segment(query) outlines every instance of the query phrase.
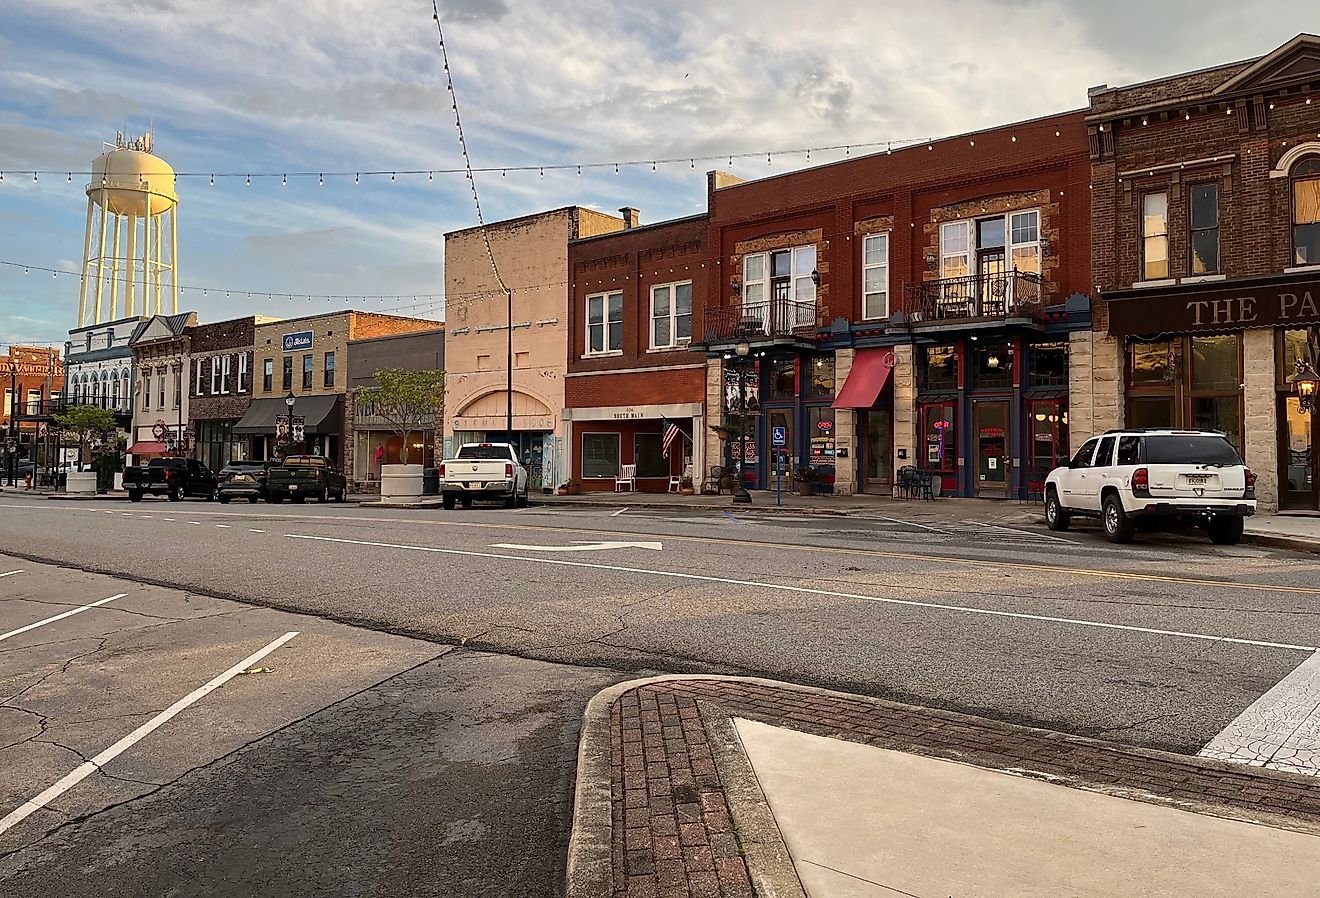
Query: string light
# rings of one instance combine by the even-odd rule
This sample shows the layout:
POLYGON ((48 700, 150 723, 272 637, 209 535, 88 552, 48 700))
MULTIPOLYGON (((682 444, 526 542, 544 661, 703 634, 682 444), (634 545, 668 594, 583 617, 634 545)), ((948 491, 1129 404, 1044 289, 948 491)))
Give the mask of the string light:
POLYGON ((68 183, 72 184, 72 174, 71 171, 68 175, 68 183))
POLYGON ((251 185, 251 177, 249 174, 246 179, 246 186, 250 187, 251 185))
POLYGON ((287 186, 287 175, 286 175, 282 177, 282 186, 287 186))
MULTIPOLYGON (((211 175, 210 180, 210 186, 213 187, 215 186, 215 179, 214 175, 211 175)), ((103 177, 103 186, 105 185, 106 181, 103 177)))
POLYGON ((319 176, 319 186, 323 187, 324 185, 324 175, 322 172, 319 176))

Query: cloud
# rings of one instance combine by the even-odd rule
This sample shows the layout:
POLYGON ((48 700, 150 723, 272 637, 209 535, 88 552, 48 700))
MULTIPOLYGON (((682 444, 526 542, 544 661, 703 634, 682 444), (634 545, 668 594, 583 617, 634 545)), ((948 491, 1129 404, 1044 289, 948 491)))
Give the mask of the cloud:
POLYGON ((459 22, 499 21, 508 15, 509 9, 505 0, 449 0, 441 5, 444 17, 459 22))

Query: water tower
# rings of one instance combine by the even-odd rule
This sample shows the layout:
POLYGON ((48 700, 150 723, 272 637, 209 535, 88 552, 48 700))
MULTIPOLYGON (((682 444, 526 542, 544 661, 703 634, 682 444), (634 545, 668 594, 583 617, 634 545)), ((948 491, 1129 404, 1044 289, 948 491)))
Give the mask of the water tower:
POLYGON ((120 131, 114 145, 95 159, 86 192, 88 199, 78 327, 151 314, 178 314, 177 246, 175 172, 164 160, 152 154, 151 134, 129 139, 120 131))

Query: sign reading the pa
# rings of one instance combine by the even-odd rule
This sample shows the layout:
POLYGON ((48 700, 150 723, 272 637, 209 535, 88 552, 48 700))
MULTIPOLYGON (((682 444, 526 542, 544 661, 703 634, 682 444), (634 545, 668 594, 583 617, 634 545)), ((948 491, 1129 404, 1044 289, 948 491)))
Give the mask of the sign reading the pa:
POLYGON ((305 350, 309 350, 313 348, 313 332, 309 330, 301 332, 283 335, 282 340, 282 350, 285 352, 291 352, 305 350))

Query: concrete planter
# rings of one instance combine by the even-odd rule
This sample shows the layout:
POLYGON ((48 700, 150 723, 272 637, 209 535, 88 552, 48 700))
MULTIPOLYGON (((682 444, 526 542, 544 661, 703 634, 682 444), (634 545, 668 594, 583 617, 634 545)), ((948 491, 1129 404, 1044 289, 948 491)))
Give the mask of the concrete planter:
POLYGON ((97 491, 97 474, 94 470, 81 472, 71 471, 67 477, 67 492, 71 494, 79 494, 94 495, 97 491))
POLYGON ((400 501, 411 502, 420 501, 423 493, 423 466, 418 464, 406 465, 381 465, 381 501, 400 501))
POLYGON ((115 472, 113 475, 113 491, 123 491, 123 472, 115 472))

